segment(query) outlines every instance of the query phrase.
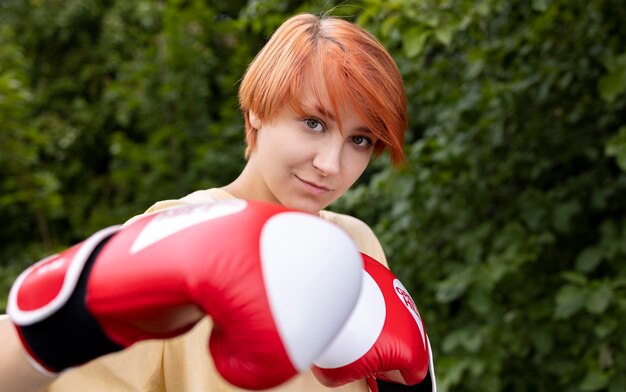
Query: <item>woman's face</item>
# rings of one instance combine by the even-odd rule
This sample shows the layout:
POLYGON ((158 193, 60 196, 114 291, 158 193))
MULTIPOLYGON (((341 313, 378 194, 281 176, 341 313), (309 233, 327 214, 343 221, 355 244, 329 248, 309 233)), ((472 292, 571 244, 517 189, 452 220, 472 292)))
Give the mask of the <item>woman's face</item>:
POLYGON ((375 138, 351 108, 340 113, 324 114, 322 107, 315 99, 309 99, 302 102, 306 115, 299 114, 288 105, 269 121, 264 121, 251 112, 250 119, 252 126, 258 130, 255 149, 251 153, 249 162, 257 172, 254 188, 255 197, 262 200, 279 203, 287 207, 313 213, 318 213, 346 192, 364 171, 372 155, 375 138), (336 115, 341 116, 342 132, 338 126, 336 115))

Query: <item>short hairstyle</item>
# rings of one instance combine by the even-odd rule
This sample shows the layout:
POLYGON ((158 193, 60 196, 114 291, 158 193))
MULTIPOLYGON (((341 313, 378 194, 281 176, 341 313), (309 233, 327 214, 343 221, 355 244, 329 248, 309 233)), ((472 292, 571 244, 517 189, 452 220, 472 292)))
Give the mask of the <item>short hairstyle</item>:
MULTIPOLYGON (((324 105, 325 97, 331 106, 322 108, 329 113, 338 113, 345 104, 351 106, 364 121, 366 125, 378 139, 374 147, 375 155, 380 155, 387 147, 390 151, 392 163, 397 166, 405 162, 404 147, 404 133, 407 127, 406 98, 402 78, 395 62, 389 53, 375 37, 357 25, 336 17, 328 16, 319 17, 311 14, 299 14, 288 19, 279 27, 249 66, 241 82, 239 93, 240 106, 245 118, 247 149, 247 158, 256 145, 256 130, 250 125, 249 112, 253 111, 261 119, 269 121, 288 103, 298 112, 303 112, 300 95, 304 85, 312 86, 320 103, 324 105)), ((341 130, 340 118, 338 124, 341 130)))

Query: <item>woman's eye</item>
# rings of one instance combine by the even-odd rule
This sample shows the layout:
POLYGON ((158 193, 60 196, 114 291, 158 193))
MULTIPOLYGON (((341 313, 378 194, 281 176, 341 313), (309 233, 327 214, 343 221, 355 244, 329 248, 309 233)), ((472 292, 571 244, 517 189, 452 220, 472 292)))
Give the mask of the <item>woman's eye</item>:
POLYGON ((323 127, 322 123, 318 120, 313 118, 308 118, 304 120, 306 126, 310 129, 316 131, 322 131, 323 127))
POLYGON ((368 137, 362 136, 355 136, 351 139, 353 139, 353 141, 357 146, 366 148, 372 145, 372 141, 368 137))

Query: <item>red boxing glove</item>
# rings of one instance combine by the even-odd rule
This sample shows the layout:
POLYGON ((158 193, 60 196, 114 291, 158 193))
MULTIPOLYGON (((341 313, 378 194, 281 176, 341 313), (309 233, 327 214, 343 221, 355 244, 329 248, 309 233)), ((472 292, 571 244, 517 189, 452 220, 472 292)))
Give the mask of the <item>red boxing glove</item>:
POLYGON ((398 385, 400 390, 414 390, 402 388, 399 384, 414 385, 422 383, 431 367, 431 374, 432 390, 435 390, 429 343, 421 318, 412 298, 399 280, 383 265, 366 255, 362 255, 364 262, 363 282, 361 295, 353 313, 343 329, 331 344, 315 362, 313 373, 323 385, 330 387, 336 387, 367 377, 370 388, 374 391, 378 391, 377 380, 382 380, 385 385, 398 385))
POLYGON ((140 340, 173 337, 187 331, 206 314, 212 317, 215 326, 209 339, 209 348, 217 369, 226 380, 239 387, 250 389, 266 389, 280 384, 302 370, 306 370, 340 330, 357 302, 362 280, 362 262, 359 252, 346 233, 333 224, 313 215, 288 210, 281 206, 235 200, 221 202, 184 206, 144 217, 126 227, 113 227, 97 233, 85 241, 59 254, 43 260, 28 269, 16 280, 9 297, 8 312, 31 359, 43 369, 57 372, 131 345, 140 340))

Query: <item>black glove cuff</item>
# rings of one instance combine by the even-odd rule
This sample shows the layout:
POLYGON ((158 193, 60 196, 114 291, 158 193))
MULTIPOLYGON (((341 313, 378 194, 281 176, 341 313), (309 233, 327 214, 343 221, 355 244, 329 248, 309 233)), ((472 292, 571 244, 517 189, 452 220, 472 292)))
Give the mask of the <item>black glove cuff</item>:
POLYGON ((67 302, 48 318, 30 325, 17 326, 22 339, 28 346, 30 353, 51 372, 59 372, 65 369, 82 364, 106 354, 121 350, 123 347, 111 341, 106 335, 98 323, 88 311, 85 300, 87 283, 90 272, 98 253, 110 237, 98 244, 87 260, 74 290, 67 302))

